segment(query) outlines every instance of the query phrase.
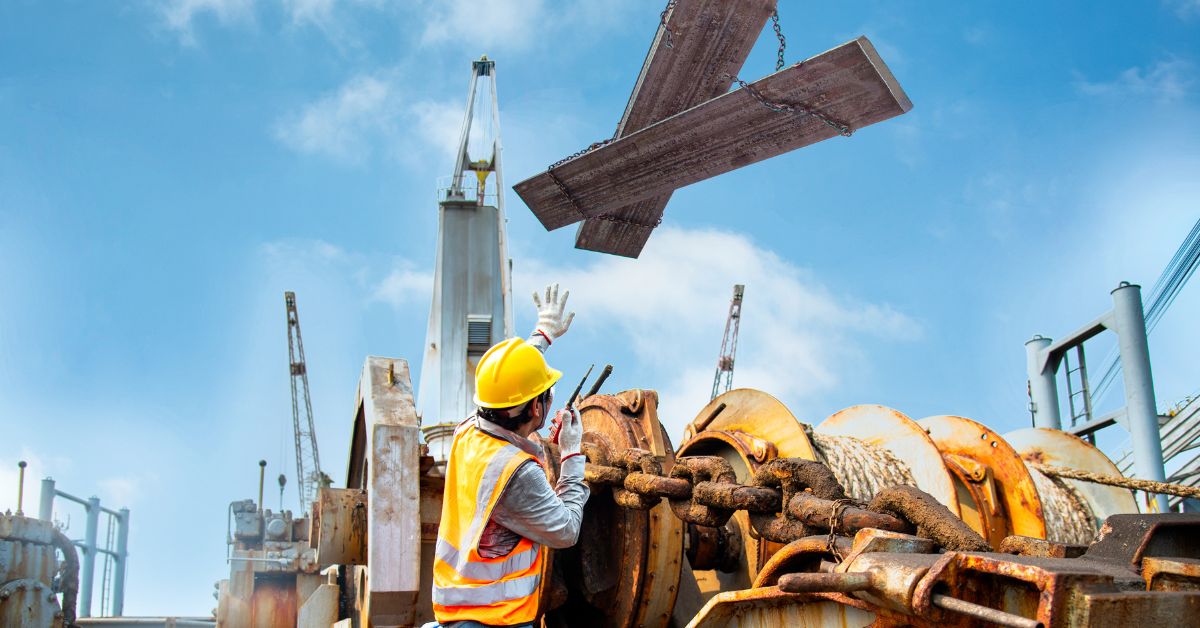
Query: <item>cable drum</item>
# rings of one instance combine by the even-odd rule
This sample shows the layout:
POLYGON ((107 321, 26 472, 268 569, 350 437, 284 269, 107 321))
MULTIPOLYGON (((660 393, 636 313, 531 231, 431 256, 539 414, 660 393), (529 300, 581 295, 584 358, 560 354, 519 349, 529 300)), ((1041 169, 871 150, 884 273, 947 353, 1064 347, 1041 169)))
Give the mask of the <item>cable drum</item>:
POLYGON ((1074 544, 1090 544, 1095 540, 1096 530, 1096 520, 1089 504, 1069 482, 1047 476, 1027 463, 1026 467, 1032 477, 1042 502, 1042 510, 1047 539, 1054 542, 1074 544))
POLYGON ((850 496, 861 501, 868 501, 881 489, 899 485, 917 485, 909 466, 887 450, 852 437, 827 435, 814 431, 809 434, 815 448, 822 461, 827 465, 850 496))

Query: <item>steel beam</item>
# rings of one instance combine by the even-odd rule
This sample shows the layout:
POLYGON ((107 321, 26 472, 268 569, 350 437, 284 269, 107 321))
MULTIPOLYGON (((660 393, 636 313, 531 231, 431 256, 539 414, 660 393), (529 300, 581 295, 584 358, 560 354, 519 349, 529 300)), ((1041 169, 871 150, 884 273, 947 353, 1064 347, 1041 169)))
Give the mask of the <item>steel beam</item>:
MULTIPOLYGON (((623 137, 727 92, 776 6, 776 0, 741 0, 737 2, 722 0, 678 0, 663 17, 614 137, 623 137)), ((671 196, 670 192, 616 209, 602 217, 590 218, 582 223, 576 235, 576 248, 637 258, 660 218, 671 196)))
POLYGON ((675 190, 681 187, 839 135, 839 131, 821 118, 853 131, 911 110, 911 103, 867 38, 862 37, 760 80, 747 87, 727 93, 516 184, 513 188, 549 231, 675 190), (756 99, 755 93, 771 104, 816 111, 820 116, 775 110, 756 99))

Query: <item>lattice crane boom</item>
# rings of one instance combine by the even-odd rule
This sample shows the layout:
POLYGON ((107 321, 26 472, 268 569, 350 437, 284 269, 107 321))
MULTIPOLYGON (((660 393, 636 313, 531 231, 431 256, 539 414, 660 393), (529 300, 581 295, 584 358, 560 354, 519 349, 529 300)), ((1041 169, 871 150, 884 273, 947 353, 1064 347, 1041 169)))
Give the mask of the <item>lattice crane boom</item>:
POLYGON ((307 512, 316 495, 316 489, 320 486, 328 486, 327 476, 321 472, 303 344, 294 292, 288 291, 285 295, 288 329, 288 342, 291 390, 297 473, 296 477, 301 509, 307 512), (303 408, 301 408, 301 394, 303 398, 303 408))
POLYGON ((744 285, 738 283, 734 288, 726 324, 720 353, 714 378, 711 398, 715 398, 720 394, 728 391, 731 387, 739 331, 742 302, 744 291, 744 285))

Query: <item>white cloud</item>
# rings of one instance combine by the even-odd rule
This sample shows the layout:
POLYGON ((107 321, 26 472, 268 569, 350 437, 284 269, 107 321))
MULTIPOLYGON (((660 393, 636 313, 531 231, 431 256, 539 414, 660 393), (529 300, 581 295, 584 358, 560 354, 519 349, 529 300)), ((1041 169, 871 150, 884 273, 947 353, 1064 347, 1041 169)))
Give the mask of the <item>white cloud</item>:
POLYGON ((294 23, 311 23, 319 25, 327 24, 333 19, 334 11, 338 4, 338 0, 282 0, 284 5, 294 23))
POLYGON ((1132 67, 1125 70, 1115 79, 1108 81, 1091 82, 1081 77, 1076 81, 1076 88, 1086 95, 1113 97, 1147 97, 1160 102, 1171 102, 1180 100, 1189 93, 1194 82, 1192 64, 1185 60, 1177 58, 1171 58, 1156 63, 1146 68, 1132 67))
POLYGON ((182 42, 187 45, 195 45, 193 22, 200 14, 211 14, 223 25, 252 20, 255 0, 172 0, 160 8, 165 24, 180 36, 182 42))
MULTIPOLYGON (((423 19, 426 26, 420 38, 423 44, 437 45, 449 43, 461 46, 464 42, 478 49, 493 50, 501 49, 520 50, 544 42, 553 44, 565 37, 575 40, 597 36, 613 28, 628 28, 628 14, 639 7, 638 0, 606 0, 599 2, 583 0, 490 0, 484 3, 466 0, 426 2, 423 19)), ((648 37, 654 30, 646 30, 648 37)))
POLYGON ((452 163, 458 149, 458 144, 463 126, 464 107, 462 102, 452 101, 421 101, 412 105, 409 109, 418 136, 426 145, 440 150, 448 165, 452 163))
POLYGON ((275 137, 288 146, 303 153, 328 155, 342 161, 358 163, 372 150, 372 139, 378 135, 391 133, 395 127, 398 113, 394 86, 390 81, 371 76, 360 76, 350 80, 333 93, 329 94, 306 106, 299 112, 286 117, 276 124, 275 137))
POLYGON ((273 132, 276 139, 293 150, 306 154, 325 156, 344 163, 359 164, 380 153, 404 160, 431 149, 438 151, 448 166, 456 150, 462 124, 463 104, 455 101, 411 100, 398 73, 394 71, 375 75, 363 75, 352 78, 340 87, 276 121, 273 132))
POLYGON ((432 273, 417 269, 410 263, 400 260, 389 274, 374 286, 373 299, 387 303, 398 309, 413 304, 423 304, 428 302, 433 289, 433 278, 432 273))
POLYGON ((1200 0, 1165 0, 1165 4, 1169 7, 1181 18, 1188 19, 1193 17, 1200 16, 1200 0))
POLYGON ((547 15, 545 0, 492 0, 488 2, 474 2, 466 0, 455 0, 448 2, 436 2, 431 5, 425 18, 426 27, 422 35, 422 43, 437 44, 451 41, 469 43, 477 48, 494 49, 500 47, 523 48, 532 43, 535 35, 544 26, 547 15))
POLYGON ((143 494, 143 478, 132 476, 122 476, 102 479, 98 482, 105 502, 113 505, 114 508, 121 508, 130 507, 138 502, 139 497, 143 494))
POLYGON ((660 386, 663 407, 677 410, 660 412, 674 434, 708 399, 733 283, 746 284, 734 386, 760 388, 788 400, 804 402, 834 389, 840 380, 860 365, 867 340, 904 341, 920 338, 922 328, 916 321, 884 304, 864 303, 832 292, 810 273, 742 235, 718 231, 663 227, 655 235, 653 243, 637 261, 600 255, 586 267, 570 268, 530 259, 519 263, 514 281, 518 295, 526 294, 549 281, 571 288, 571 307, 579 313, 579 328, 600 337, 617 338, 634 352, 638 366, 666 378, 660 386))

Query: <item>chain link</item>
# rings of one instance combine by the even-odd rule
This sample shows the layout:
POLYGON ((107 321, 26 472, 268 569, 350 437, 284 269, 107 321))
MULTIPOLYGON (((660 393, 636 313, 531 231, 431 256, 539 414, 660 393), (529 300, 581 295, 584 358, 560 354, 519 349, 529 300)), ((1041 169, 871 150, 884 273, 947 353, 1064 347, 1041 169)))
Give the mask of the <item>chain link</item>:
POLYGON ((581 204, 555 172, 555 168, 567 162, 614 142, 616 138, 614 137, 595 143, 554 163, 548 167, 547 172, 564 197, 566 197, 581 218, 592 218, 608 222, 644 228, 655 228, 663 224, 661 216, 651 223, 627 219, 618 216, 610 215, 589 216, 584 212, 581 204))
POLYGON ((553 181, 575 210, 582 218, 588 218, 578 200, 554 171, 555 168, 578 157, 589 153, 614 141, 617 138, 610 138, 599 142, 595 142, 587 147, 572 154, 552 164, 547 168, 547 172, 553 181))
POLYGON ((761 104, 772 111, 813 117, 836 131, 840 136, 849 137, 855 132, 847 125, 817 110, 804 105, 795 105, 784 103, 776 103, 768 100, 754 87, 736 76, 725 74, 729 77, 761 104))
POLYGON ((831 555, 835 558, 838 563, 842 562, 844 559, 837 547, 837 540, 835 532, 839 526, 839 514, 848 506, 854 503, 854 500, 848 499, 839 499, 834 501, 831 510, 828 523, 829 531, 827 541, 827 547, 831 555))
POLYGON ((632 220, 605 214, 606 215, 593 216, 592 218, 608 222, 645 228, 655 228, 661 225, 663 220, 661 216, 651 223, 632 220))
MULTIPOLYGON (((783 544, 824 529, 831 553, 840 559, 837 545, 839 535, 852 534, 863 528, 876 528, 896 532, 929 529, 929 522, 914 523, 889 508, 876 508, 847 497, 829 468, 818 462, 796 459, 776 459, 758 468, 752 484, 739 484, 728 462, 716 456, 688 456, 677 458, 668 477, 661 472, 663 460, 643 450, 628 449, 612 457, 602 445, 585 442, 584 452, 589 461, 585 469, 585 479, 594 486, 611 486, 616 504, 626 509, 648 510, 667 498, 676 517, 688 523, 710 527, 722 526, 736 510, 746 511, 757 535, 783 544)), ((908 491, 933 499, 913 487, 903 487, 908 491)), ((964 526, 948 511, 942 515, 954 519, 953 525, 964 526)), ((943 535, 933 534, 935 542, 943 535)))
POLYGON ((782 70, 785 65, 785 59, 786 39, 781 29, 779 14, 776 7, 771 17, 773 30, 779 42, 777 56, 776 71, 782 70))

